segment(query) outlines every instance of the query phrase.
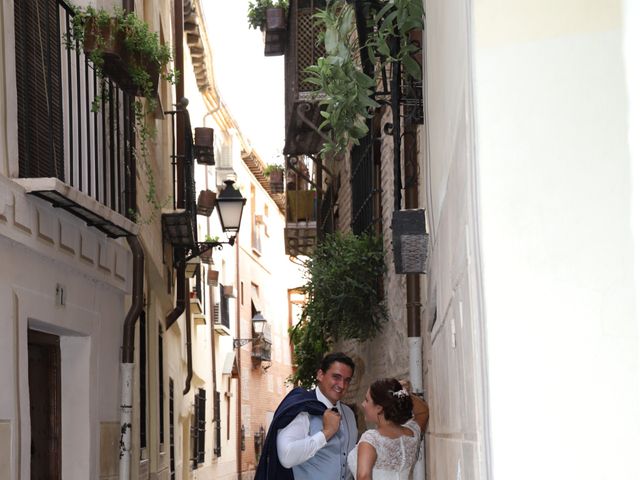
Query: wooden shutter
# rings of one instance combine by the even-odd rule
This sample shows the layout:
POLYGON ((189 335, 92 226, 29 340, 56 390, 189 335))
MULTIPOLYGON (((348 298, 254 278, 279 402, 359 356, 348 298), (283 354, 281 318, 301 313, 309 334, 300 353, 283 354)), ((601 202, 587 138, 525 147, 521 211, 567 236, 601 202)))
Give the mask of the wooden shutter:
POLYGON ((59 25, 59 6, 56 0, 15 0, 16 72, 18 112, 19 173, 20 177, 55 177, 64 181, 63 135, 61 81, 61 35, 59 25))

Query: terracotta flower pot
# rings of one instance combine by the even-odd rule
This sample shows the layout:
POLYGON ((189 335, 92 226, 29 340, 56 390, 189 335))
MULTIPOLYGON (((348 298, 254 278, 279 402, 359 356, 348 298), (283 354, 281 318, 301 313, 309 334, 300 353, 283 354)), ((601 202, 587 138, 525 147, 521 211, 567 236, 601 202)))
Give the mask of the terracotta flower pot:
POLYGON ((212 253, 211 249, 199 254, 201 262, 205 264, 209 264, 209 265, 213 263, 212 258, 212 253))
POLYGON ((83 48, 86 55, 91 56, 93 52, 99 52, 103 59, 102 69, 105 75, 113 80, 122 90, 131 95, 138 96, 144 96, 144 89, 134 81, 131 71, 137 69, 148 73, 150 83, 149 90, 152 94, 157 91, 159 81, 160 67, 157 63, 139 54, 132 54, 126 45, 124 32, 119 30, 117 20, 113 18, 104 25, 98 25, 96 19, 91 19, 85 24, 83 48))
POLYGON ((267 32, 272 31, 280 31, 286 29, 286 20, 285 9, 278 7, 271 8, 266 8, 266 22, 265 29, 267 32))
POLYGON ((204 127, 198 127, 194 129, 194 151, 197 163, 207 165, 215 165, 214 156, 214 149, 213 145, 214 139, 214 131, 212 128, 204 127))
POLYGON ((217 286, 218 284, 219 271, 215 270, 209 269, 207 273, 207 284, 210 286, 217 286))
POLYGON ((216 199, 216 193, 210 190, 201 190, 198 197, 197 206, 197 212, 199 215, 210 216, 212 212, 215 205, 216 199))
POLYGON ((284 191, 283 176, 283 170, 273 170, 269 175, 269 179, 270 185, 272 192, 277 193, 281 193, 284 191))

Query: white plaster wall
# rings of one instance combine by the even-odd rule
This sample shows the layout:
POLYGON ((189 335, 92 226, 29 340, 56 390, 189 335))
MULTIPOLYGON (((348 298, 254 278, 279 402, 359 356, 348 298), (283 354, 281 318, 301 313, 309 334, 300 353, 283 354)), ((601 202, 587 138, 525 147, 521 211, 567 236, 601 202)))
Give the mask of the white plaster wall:
POLYGON ((482 352, 482 312, 480 300, 480 285, 477 278, 480 260, 477 249, 477 226, 474 208, 475 199, 472 102, 468 20, 470 13, 468 1, 427 1, 426 38, 426 97, 425 154, 426 162, 424 174, 432 250, 429 262, 428 285, 424 292, 426 324, 430 330, 422 333, 425 339, 426 389, 431 412, 428 430, 428 471, 432 479, 490 479, 489 466, 485 460, 488 451, 482 352))
POLYGON ((493 472, 495 479, 640 479, 637 447, 640 442, 638 375, 638 336, 634 295, 636 289, 633 276, 634 251, 629 220, 632 190, 628 130, 629 101, 626 90, 621 2, 604 1, 522 1, 508 6, 496 1, 474 2, 474 57, 476 78, 481 239, 485 295, 493 472))
POLYGON ((99 422, 104 419, 113 420, 117 419, 119 391, 117 363, 124 306, 124 293, 48 257, 36 254, 26 247, 0 236, 0 262, 3 266, 0 282, 1 301, 6 307, 0 318, 0 325, 7 334, 0 364, 0 376, 8 380, 7 387, 0 398, 0 418, 9 420, 13 426, 12 446, 13 478, 27 475, 30 469, 30 437, 27 341, 28 327, 60 336, 61 362, 62 473, 64 478, 81 479, 97 477, 99 464, 99 422), (65 283, 66 299, 64 306, 55 306, 55 288, 57 283, 65 283))
MULTIPOLYGON (((635 285, 634 296, 636 300, 636 335, 640 342, 640 317, 637 310, 637 304, 640 297, 640 283, 636 280, 640 278, 640 256, 636 252, 640 251, 640 136, 638 132, 640 132, 640 59, 636 53, 637 47, 640 42, 640 29, 636 27, 640 24, 640 3, 632 0, 623 1, 624 9, 624 56, 626 71, 626 84, 629 102, 628 115, 628 133, 631 164, 631 173, 632 195, 631 215, 634 249, 634 271, 635 285)), ((640 349, 637 349, 636 363, 640 365, 640 349)), ((636 385, 640 385, 640 370, 638 368, 636 385)))

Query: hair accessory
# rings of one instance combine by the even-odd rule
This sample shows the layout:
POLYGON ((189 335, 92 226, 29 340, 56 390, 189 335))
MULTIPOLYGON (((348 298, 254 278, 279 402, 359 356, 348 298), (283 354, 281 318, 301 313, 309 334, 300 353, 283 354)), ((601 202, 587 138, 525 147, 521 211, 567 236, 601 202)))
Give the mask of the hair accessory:
POLYGON ((401 398, 408 397, 409 395, 409 394, 406 390, 402 389, 394 392, 390 392, 393 396, 397 398, 401 398))

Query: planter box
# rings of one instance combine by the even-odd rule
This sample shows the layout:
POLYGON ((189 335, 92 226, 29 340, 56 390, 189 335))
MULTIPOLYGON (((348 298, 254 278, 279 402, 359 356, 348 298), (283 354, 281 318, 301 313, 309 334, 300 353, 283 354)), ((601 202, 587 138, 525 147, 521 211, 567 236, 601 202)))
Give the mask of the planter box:
POLYGON ((214 132, 212 128, 202 127, 196 127, 194 130, 194 153, 198 164, 215 166, 214 149, 213 145, 214 141, 214 132))
POLYGON ((287 24, 286 16, 284 8, 276 7, 272 8, 267 8, 265 13, 266 17, 265 32, 275 31, 281 31, 286 30, 287 24))
POLYGON ((141 55, 130 52, 126 45, 124 33, 118 30, 118 24, 116 19, 112 18, 108 24, 99 26, 94 18, 90 20, 85 24, 83 49, 87 56, 91 56, 96 50, 100 51, 103 61, 102 70, 105 76, 113 80, 122 90, 131 95, 138 96, 143 96, 145 92, 134 82, 131 72, 138 68, 148 73, 151 84, 150 89, 152 93, 157 92, 160 72, 160 66, 156 63, 141 55))
POLYGON ((283 177, 284 175, 282 170, 273 170, 269 175, 270 188, 273 193, 283 193, 284 189, 283 177))
POLYGON ((421 274, 426 273, 427 262, 428 258, 428 235, 426 231, 425 213, 424 209, 411 209, 407 210, 397 210, 393 212, 392 221, 392 239, 395 273, 400 274, 416 273, 421 274))
POLYGON ((287 216, 287 221, 292 222, 307 221, 305 222, 315 221, 315 202, 316 190, 305 190, 299 191, 295 190, 287 191, 287 204, 286 208, 287 216))
POLYGON ((264 37, 265 46, 264 53, 265 56, 275 56, 284 55, 285 51, 285 47, 287 42, 287 34, 286 30, 274 30, 272 31, 266 31, 264 37))
POLYGON ((215 270, 209 269, 207 273, 207 285, 212 286, 218 286, 219 271, 215 270))
POLYGON ((210 249, 200 254, 199 256, 202 262, 202 263, 210 265, 213 263, 212 256, 212 250, 210 249))
POLYGON ((285 11, 283 8, 268 8, 265 13, 266 17, 265 32, 264 38, 265 42, 264 56, 276 56, 284 54, 287 37, 287 21, 285 11))

